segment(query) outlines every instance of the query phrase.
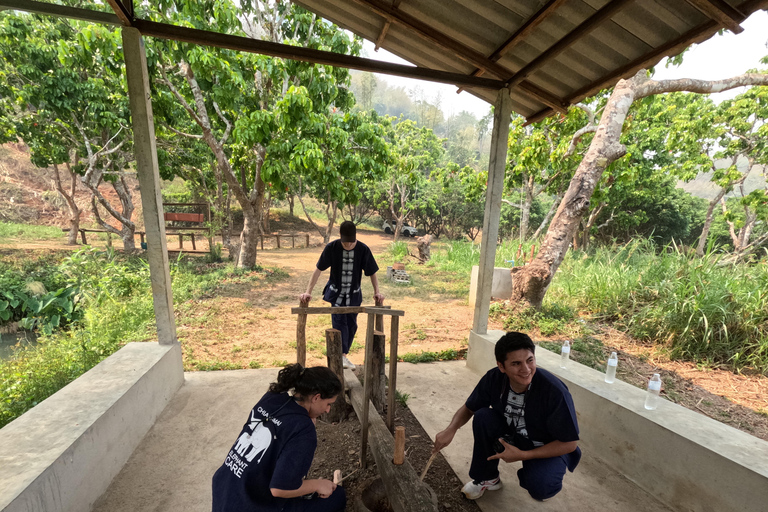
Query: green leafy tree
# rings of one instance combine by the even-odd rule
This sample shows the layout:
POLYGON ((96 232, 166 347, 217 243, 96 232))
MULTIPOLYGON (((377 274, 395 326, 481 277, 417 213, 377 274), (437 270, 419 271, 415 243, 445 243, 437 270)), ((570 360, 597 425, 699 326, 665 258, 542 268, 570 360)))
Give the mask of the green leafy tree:
POLYGON ((135 225, 131 218, 134 208, 125 178, 125 171, 132 160, 132 135, 129 125, 128 99, 125 90, 120 38, 117 32, 103 26, 63 19, 5 12, 0 15, 0 109, 0 124, 5 137, 19 137, 29 146, 33 164, 39 167, 53 166, 56 172, 56 187, 69 205, 70 243, 75 243, 81 213, 74 200, 77 176, 92 194, 91 209, 98 224, 104 229, 121 237, 126 251, 133 251, 135 225), (120 201, 120 207, 114 207, 98 188, 103 181, 112 186, 120 201), (68 170, 70 185, 65 191, 59 171, 60 164, 68 170), (100 207, 121 225, 118 229, 102 218, 100 207))
POLYGON ((394 228, 394 240, 398 240, 403 225, 416 206, 417 199, 433 172, 439 168, 444 155, 442 142, 431 129, 424 127, 419 128, 414 121, 401 118, 389 133, 393 162, 377 189, 377 200, 382 216, 390 220, 394 228))
MULTIPOLYGON (((356 201, 352 182, 357 176, 346 177, 338 173, 366 164, 369 151, 380 151, 383 147, 368 140, 362 156, 355 148, 365 137, 365 120, 344 114, 350 111, 354 100, 348 89, 348 70, 222 50, 210 50, 174 42, 166 42, 158 48, 157 60, 163 101, 170 99, 181 105, 194 126, 194 131, 186 131, 187 121, 175 133, 204 142, 215 158, 217 170, 243 210, 244 223, 239 245, 238 266, 249 267, 255 265, 257 236, 266 221, 265 204, 271 197, 284 197, 286 192, 306 190, 330 203, 327 233, 333 227, 337 205, 356 201), (345 160, 329 162, 323 159, 331 157, 345 160), (360 131, 351 134, 347 129, 360 131)), ((165 16, 195 27, 348 54, 359 53, 360 43, 335 27, 289 2, 243 1, 242 10, 230 2, 217 2, 213 5, 168 2, 159 2, 165 16)), ((165 118, 164 123, 173 129, 176 119, 165 118)), ((375 172, 378 167, 371 165, 368 169, 375 172)), ((377 163, 386 159, 379 154, 377 163)))

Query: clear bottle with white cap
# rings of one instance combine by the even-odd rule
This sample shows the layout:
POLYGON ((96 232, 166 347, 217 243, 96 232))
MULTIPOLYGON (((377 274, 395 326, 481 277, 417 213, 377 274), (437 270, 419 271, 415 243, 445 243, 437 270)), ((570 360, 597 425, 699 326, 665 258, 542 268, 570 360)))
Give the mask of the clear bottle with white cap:
POLYGON ((612 352, 607 362, 605 377, 605 383, 613 383, 615 380, 618 362, 617 352, 612 352))
POLYGON ((565 340, 561 348, 561 357, 560 368, 567 368, 568 363, 571 349, 569 340, 565 340))
POLYGON ((648 387, 645 404, 645 409, 649 410, 653 410, 657 409, 661 387, 661 379, 659 373, 654 373, 652 378, 649 380, 648 387))

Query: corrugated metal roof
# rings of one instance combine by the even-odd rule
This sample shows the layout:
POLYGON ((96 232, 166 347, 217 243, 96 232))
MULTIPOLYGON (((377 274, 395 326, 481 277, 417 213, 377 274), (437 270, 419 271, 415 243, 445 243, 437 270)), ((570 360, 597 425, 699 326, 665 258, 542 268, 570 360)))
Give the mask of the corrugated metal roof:
MULTIPOLYGON (((657 64, 663 57, 677 54, 690 44, 707 39, 726 25, 738 31, 738 23, 754 12, 768 6, 767 0, 384 0, 295 0, 298 4, 418 66, 468 75, 476 75, 503 80, 511 86, 512 109, 531 120, 540 119, 562 106, 572 104, 642 69, 657 64)), ((471 93, 490 102, 495 101, 495 91, 471 88, 471 93)))

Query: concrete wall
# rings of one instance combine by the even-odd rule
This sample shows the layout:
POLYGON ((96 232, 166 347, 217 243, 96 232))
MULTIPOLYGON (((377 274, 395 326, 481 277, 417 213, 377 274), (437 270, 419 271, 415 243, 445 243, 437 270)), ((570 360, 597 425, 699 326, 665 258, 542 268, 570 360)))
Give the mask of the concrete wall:
MULTIPOLYGON (((605 383, 603 373, 571 361, 566 370, 559 367, 560 356, 539 347, 537 351, 537 363, 562 379, 571 391, 577 411, 581 433, 580 445, 584 451, 603 460, 609 466, 678 511, 690 512, 768 511, 768 443, 762 440, 666 400, 660 400, 657 410, 649 411, 644 408, 645 391, 618 380, 611 384, 605 383)), ((470 333, 468 367, 482 374, 495 364, 492 347, 503 332, 493 331, 483 337, 470 333)))
POLYGON ((70 384, 0 430, 0 510, 4 512, 81 512, 91 510, 94 502, 106 489, 184 380, 179 344, 162 346, 156 343, 130 343, 70 384))
MULTIPOLYGON (((510 269, 505 267, 494 267, 493 278, 491 292, 491 297, 503 299, 507 299, 511 297, 512 287, 512 283, 510 269)), ((474 307, 476 299, 476 295, 479 271, 479 266, 472 266, 471 279, 469 295, 469 303, 470 307, 474 307)))

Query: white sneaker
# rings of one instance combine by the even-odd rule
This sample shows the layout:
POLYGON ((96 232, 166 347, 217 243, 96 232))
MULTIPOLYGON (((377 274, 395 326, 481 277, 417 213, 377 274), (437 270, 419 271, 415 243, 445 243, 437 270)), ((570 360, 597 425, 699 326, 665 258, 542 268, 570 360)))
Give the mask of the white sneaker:
POLYGON ((351 362, 347 357, 346 355, 342 355, 342 361, 344 370, 345 369, 349 369, 353 370, 356 369, 356 365, 351 362))
POLYGON ((462 491, 466 498, 473 500, 480 498, 486 490, 497 490, 502 488, 502 483, 498 477, 496 479, 483 481, 471 481, 465 484, 462 491))

